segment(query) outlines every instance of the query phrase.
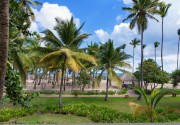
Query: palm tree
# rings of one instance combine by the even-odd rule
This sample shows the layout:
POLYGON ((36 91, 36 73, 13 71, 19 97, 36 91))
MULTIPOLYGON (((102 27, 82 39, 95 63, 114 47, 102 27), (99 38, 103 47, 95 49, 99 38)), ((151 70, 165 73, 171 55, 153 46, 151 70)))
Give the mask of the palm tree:
POLYGON ((3 95, 3 91, 5 80, 6 69, 6 65, 8 54, 8 50, 6 49, 8 49, 9 33, 9 0, 1 0, 0 3, 0 102, 1 100, 3 95))
POLYGON ((170 89, 157 89, 153 90, 150 96, 150 99, 147 95, 144 90, 138 87, 135 87, 136 90, 143 95, 144 99, 146 103, 146 106, 142 106, 136 103, 132 102, 129 103, 129 105, 133 111, 133 115, 136 117, 143 113, 145 113, 149 118, 150 122, 154 122, 156 116, 156 112, 155 110, 157 106, 160 101, 164 96, 172 93, 174 91, 170 89))
MULTIPOLYGON (((130 12, 130 14, 127 18, 123 20, 123 22, 127 20, 131 20, 130 25, 129 24, 130 29, 133 29, 137 24, 138 31, 140 35, 141 33, 141 71, 143 71, 143 40, 144 32, 147 28, 148 24, 148 18, 155 20, 158 22, 158 20, 152 15, 157 14, 157 8, 159 4, 159 0, 133 0, 133 6, 131 7, 123 7, 122 9, 130 12)), ((141 72, 141 87, 143 83, 143 72, 141 72)))
POLYGON ((179 39, 178 43, 178 47, 177 60, 177 71, 179 69, 179 65, 178 67, 179 63, 178 64, 179 60, 179 49, 180 37, 180 29, 178 29, 177 34, 178 32, 179 39))
POLYGON ((128 62, 124 61, 128 59, 132 56, 125 54, 127 53, 121 52, 121 47, 115 48, 112 40, 108 40, 108 42, 102 45, 101 44, 100 51, 100 64, 96 68, 102 72, 96 77, 95 84, 96 86, 100 84, 101 79, 104 72, 107 72, 106 90, 105 102, 106 101, 108 100, 108 94, 109 82, 110 80, 115 82, 118 87, 120 87, 121 81, 121 79, 120 79, 115 71, 116 70, 123 72, 128 72, 120 68, 123 67, 130 67, 130 64, 128 62))
MULTIPOLYGON (((58 37, 57 37, 49 30, 44 31, 45 35, 45 37, 43 38, 45 45, 48 45, 52 47, 47 49, 49 49, 48 51, 51 53, 46 54, 40 61, 40 63, 46 63, 49 68, 52 68, 57 69, 61 68, 62 73, 61 78, 60 90, 59 99, 59 105, 61 109, 62 107, 62 90, 64 77, 65 69, 68 68, 74 72, 76 73, 80 71, 81 68, 85 68, 83 64, 80 62, 84 61, 82 60, 87 61, 95 65, 96 63, 94 57, 87 54, 81 53, 83 52, 78 52, 78 48, 81 44, 83 40, 89 36, 89 34, 80 34, 80 30, 81 30, 84 24, 84 23, 77 29, 75 23, 74 25, 74 21, 73 17, 69 20, 71 21, 65 20, 67 21, 60 21, 60 20, 56 18, 57 25, 54 28, 58 35, 58 37), (51 49, 51 52, 49 50, 51 49)), ((41 52, 41 53, 44 51, 39 51, 39 48, 35 48, 35 50, 41 52)), ((44 50, 47 48, 43 48, 44 50)))
POLYGON ((136 38, 135 38, 132 40, 131 41, 129 44, 133 46, 133 66, 132 73, 134 73, 134 51, 136 47, 136 46, 140 45, 139 42, 140 44, 140 40, 136 38))
POLYGON ((156 61, 156 49, 159 45, 160 43, 156 41, 157 42, 154 42, 155 54, 155 63, 156 61))
POLYGON ((168 10, 171 5, 172 4, 167 4, 167 5, 163 2, 162 1, 159 7, 159 15, 161 16, 162 20, 162 35, 161 48, 161 58, 162 70, 163 72, 163 51, 164 37, 164 18, 167 14, 168 10))
POLYGON ((123 51, 124 52, 125 47, 126 49, 126 44, 121 45, 120 47, 123 51))

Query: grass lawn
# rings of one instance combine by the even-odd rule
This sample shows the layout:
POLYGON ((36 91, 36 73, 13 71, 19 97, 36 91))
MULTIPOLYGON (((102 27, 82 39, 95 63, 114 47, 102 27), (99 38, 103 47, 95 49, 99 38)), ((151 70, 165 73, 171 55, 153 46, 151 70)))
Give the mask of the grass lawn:
MULTIPOLYGON (((143 100, 139 101, 135 98, 120 98, 116 97, 110 98, 109 99, 106 103, 104 100, 104 98, 98 97, 80 97, 78 98, 63 98, 63 103, 64 105, 69 104, 76 104, 80 103, 91 104, 96 104, 105 106, 110 107, 116 109, 121 112, 125 112, 130 113, 131 111, 128 105, 128 102, 135 102, 140 104, 144 104, 145 102, 143 100)), ((165 97, 160 101, 159 105, 160 107, 164 107, 175 108, 180 109, 180 98, 179 96, 177 97, 165 97)), ((38 98, 33 99, 32 104, 38 105, 43 107, 48 106, 54 105, 58 105, 59 99, 57 98, 42 98, 38 97, 38 98)))
POLYGON ((39 114, 41 115, 37 115, 22 117, 18 119, 12 120, 8 122, 5 123, 8 124, 16 124, 14 123, 19 124, 57 124, 59 123, 64 124, 77 123, 75 124, 80 123, 92 123, 94 122, 84 117, 81 117, 72 115, 68 115, 54 114, 39 114))

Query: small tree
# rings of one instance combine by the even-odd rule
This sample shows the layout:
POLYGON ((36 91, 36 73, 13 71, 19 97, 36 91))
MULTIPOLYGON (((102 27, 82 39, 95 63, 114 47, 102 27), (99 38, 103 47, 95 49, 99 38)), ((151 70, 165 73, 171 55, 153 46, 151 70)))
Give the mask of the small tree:
MULTIPOLYGON (((143 62, 144 67, 143 71, 144 77, 144 84, 145 82, 147 86, 148 83, 151 83, 151 88, 152 90, 157 87, 156 83, 163 84, 169 82, 170 78, 169 79, 169 74, 164 71, 161 71, 160 66, 158 66, 156 62, 152 59, 148 59, 143 62), (152 85, 154 82, 154 87, 152 87, 152 85)), ((136 73, 135 71, 134 76, 138 79, 140 79, 140 65, 139 63, 139 68, 138 66, 136 73)), ((162 86, 163 88, 163 85, 162 86)))
POLYGON ((171 76, 172 80, 172 83, 174 87, 177 86, 180 81, 180 70, 174 70, 176 71, 172 72, 171 76))

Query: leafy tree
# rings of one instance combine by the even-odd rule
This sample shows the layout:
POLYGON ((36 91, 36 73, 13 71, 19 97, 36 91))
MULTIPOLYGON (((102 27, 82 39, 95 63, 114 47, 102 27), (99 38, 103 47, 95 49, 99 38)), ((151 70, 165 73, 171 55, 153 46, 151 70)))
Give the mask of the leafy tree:
POLYGON ((116 70, 123 72, 129 72, 122 69, 120 68, 125 67, 130 67, 130 64, 124 60, 130 59, 128 58, 132 57, 124 52, 121 52, 121 47, 115 48, 112 40, 108 40, 106 43, 101 45, 100 50, 100 63, 97 67, 97 69, 101 71, 101 72, 96 78, 95 82, 96 86, 100 84, 101 79, 104 72, 107 72, 106 90, 105 102, 106 101, 108 100, 108 96, 109 80, 114 81, 117 86, 120 87, 121 82, 122 82, 115 71, 116 70))
MULTIPOLYGON (((147 28, 148 24, 148 18, 158 21, 158 20, 152 15, 157 14, 157 8, 159 4, 159 0, 133 0, 133 6, 131 7, 123 7, 122 9, 130 12, 130 14, 127 18, 123 20, 123 22, 127 20, 131 20, 129 25, 130 29, 133 29, 137 24, 138 31, 140 35, 141 33, 141 71, 143 71, 143 38, 144 32, 147 28)), ((143 78, 143 72, 141 72, 141 84, 142 86, 143 78)))
POLYGON ((129 44, 133 46, 133 68, 132 73, 134 73, 134 51, 136 47, 137 46, 141 44, 139 44, 140 42, 141 41, 136 38, 135 38, 132 40, 131 41, 129 44))
POLYGON ((81 71, 80 72, 76 79, 76 83, 80 86, 80 90, 84 91, 85 86, 90 83, 90 75, 87 71, 83 70, 81 71))
POLYGON ((160 43, 156 41, 157 42, 154 42, 155 54, 155 63, 156 61, 156 49, 159 45, 160 43))
MULTIPOLYGON (((162 84, 162 88, 164 83, 168 83, 170 79, 169 74, 164 71, 161 71, 160 66, 159 67, 155 61, 151 59, 148 59, 144 61, 143 64, 144 66, 143 71, 144 77, 144 81, 146 84, 147 85, 149 83, 154 83, 154 88, 152 88, 153 90, 156 86, 155 85, 155 83, 162 84)), ((138 67, 136 72, 134 74, 136 78, 140 79, 140 74, 141 70, 140 65, 139 63, 139 67, 138 67)))
POLYGON ((162 19, 162 35, 161 48, 161 56, 162 70, 163 72, 163 51, 164 37, 164 19, 166 16, 169 9, 171 5, 172 4, 167 4, 167 5, 163 2, 161 2, 159 6, 159 12, 158 12, 162 19))
POLYGON ((149 117, 150 122, 154 122, 154 121, 157 116, 156 112, 156 108, 161 99, 166 95, 170 94, 171 92, 172 94, 172 90, 162 89, 157 89, 153 90, 153 91, 150 96, 150 97, 147 96, 144 90, 138 87, 135 87, 135 89, 143 95, 145 102, 146 105, 144 106, 142 106, 136 103, 132 102, 129 103, 129 105, 133 111, 133 115, 136 117, 143 113, 144 113, 148 116, 146 117, 149 117))
POLYGON ((1 100, 3 95, 3 91, 5 80, 6 69, 6 65, 8 54, 8 49, 9 33, 9 0, 1 0, 0 3, 0 102, 1 100))
POLYGON ((180 81, 180 70, 175 70, 174 73, 173 71, 171 75, 172 79, 172 83, 174 87, 177 86, 180 81))

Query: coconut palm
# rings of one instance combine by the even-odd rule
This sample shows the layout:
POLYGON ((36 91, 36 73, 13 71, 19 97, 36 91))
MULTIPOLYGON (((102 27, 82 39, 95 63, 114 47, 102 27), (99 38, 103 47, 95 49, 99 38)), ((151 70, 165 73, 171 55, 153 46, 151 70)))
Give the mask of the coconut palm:
POLYGON ((156 49, 159 45, 160 43, 156 41, 157 42, 154 42, 155 54, 155 63, 156 61, 156 49))
POLYGON ((161 48, 161 58, 162 72, 163 70, 163 51, 164 37, 164 17, 166 17, 169 7, 170 9, 171 4, 167 4, 167 5, 163 2, 162 1, 159 7, 159 15, 161 16, 162 20, 162 35, 161 48))
POLYGON ((101 79, 104 72, 107 72, 106 90, 105 102, 106 101, 108 100, 108 96, 109 80, 114 81, 119 88, 121 84, 121 79, 120 79, 115 71, 116 70, 123 72, 128 72, 124 70, 123 71, 122 67, 130 67, 130 64, 128 62, 124 61, 128 59, 132 56, 125 54, 127 53, 121 52, 121 47, 115 48, 114 49, 114 45, 112 40, 108 40, 108 42, 102 45, 101 44, 100 51, 100 64, 96 67, 101 73, 96 77, 95 84, 96 86, 100 84, 101 79))
MULTIPOLYGON (((81 53, 83 52, 78 52, 78 48, 81 44, 83 40, 89 36, 89 34, 83 33, 85 34, 80 34, 80 30, 81 30, 84 24, 84 23, 77 29, 75 23, 74 25, 74 21, 73 16, 70 20, 62 21, 56 18, 57 25, 54 28, 58 35, 58 37, 55 36, 52 31, 48 30, 44 31, 45 35, 44 39, 43 37, 44 43, 46 45, 48 45, 52 48, 48 48, 49 53, 47 54, 45 54, 45 56, 41 58, 40 63, 46 63, 49 68, 52 68, 57 69, 61 68, 62 73, 61 78, 60 90, 59 99, 59 105, 61 109, 62 107, 62 89, 63 85, 64 75, 66 68, 68 68, 74 72, 76 73, 79 72, 82 67, 84 68, 83 64, 80 62, 85 61, 87 61, 93 64, 96 64, 95 61, 94 57, 87 54, 81 53)), ((36 51, 43 53, 43 51, 39 51, 39 49, 35 47, 36 51)), ((47 49, 45 48, 40 48, 45 50, 47 49)))
POLYGON ((8 54, 8 50, 6 49, 8 49, 9 33, 9 0, 1 0, 0 3, 0 101, 1 101, 3 94, 3 90, 5 81, 6 67, 7 58, 8 54))
MULTIPOLYGON (((133 29, 137 24, 138 31, 140 35, 141 33, 141 71, 143 70, 143 40, 144 32, 147 28, 148 24, 148 20, 149 18, 154 20, 159 21, 152 15, 157 14, 157 8, 159 4, 159 0, 133 0, 133 6, 131 7, 123 7, 122 9, 130 12, 130 14, 127 18, 123 20, 123 22, 127 20, 131 20, 130 25, 129 24, 130 29, 133 29)), ((141 86, 142 86, 143 78, 143 72, 141 72, 141 86)))
POLYGON ((177 60, 177 71, 179 68, 179 62, 178 64, 179 60, 179 49, 180 37, 180 29, 178 29, 177 34, 178 32, 179 39, 178 43, 178 47, 177 60))
POLYGON ((126 49, 126 44, 121 45, 120 47, 123 51, 124 52, 125 47, 126 49))
POLYGON ((140 45, 139 42, 140 44, 140 40, 136 38, 135 38, 132 40, 131 41, 129 44, 133 46, 133 66, 132 73, 134 73, 134 51, 136 47, 136 46, 140 45))

